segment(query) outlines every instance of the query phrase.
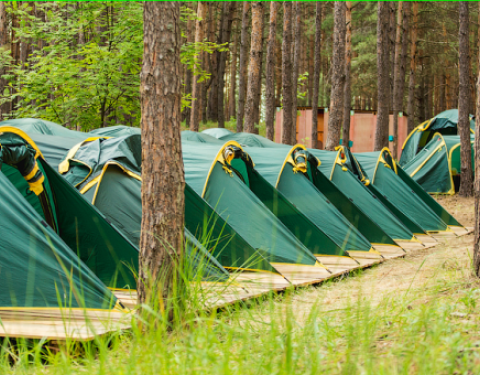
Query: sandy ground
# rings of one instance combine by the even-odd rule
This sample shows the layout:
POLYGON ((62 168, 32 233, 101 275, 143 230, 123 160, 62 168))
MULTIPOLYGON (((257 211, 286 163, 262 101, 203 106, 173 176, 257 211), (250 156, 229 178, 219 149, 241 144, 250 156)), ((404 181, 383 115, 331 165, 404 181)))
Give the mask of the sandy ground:
MULTIPOLYGON (((292 301, 297 319, 302 320, 302 315, 308 313, 313 303, 321 303, 323 311, 335 310, 344 308, 349 304, 359 299, 367 299, 373 305, 388 298, 411 295, 417 300, 428 297, 432 291, 441 292, 446 281, 459 280, 477 282, 470 274, 471 254, 473 243, 473 234, 464 236, 441 240, 437 246, 424 250, 409 251, 404 258, 389 260, 375 267, 363 270, 359 273, 327 283, 318 288, 307 288, 295 295, 292 301)), ((463 226, 474 226, 474 203, 473 198, 463 198, 456 196, 439 196, 438 200, 463 226)))

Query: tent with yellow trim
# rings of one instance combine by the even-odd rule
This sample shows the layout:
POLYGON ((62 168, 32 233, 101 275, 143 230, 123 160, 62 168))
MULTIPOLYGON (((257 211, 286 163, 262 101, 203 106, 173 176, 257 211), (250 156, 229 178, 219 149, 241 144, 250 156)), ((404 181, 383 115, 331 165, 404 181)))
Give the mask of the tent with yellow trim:
MULTIPOLYGON (((51 171, 43 163, 42 156, 33 143, 27 142, 22 132, 17 129, 13 132, 5 127, 0 127, 0 231, 2 235, 0 241, 0 262, 1 266, 0 279, 2 286, 0 293, 0 309, 13 310, 17 309, 76 308, 102 310, 110 310, 121 307, 114 296, 90 267, 77 257, 77 247, 62 213, 58 212, 53 202, 57 198, 55 189, 51 189, 49 176, 51 171)), ((100 241, 96 246, 100 247, 106 245, 102 238, 93 233, 92 239, 100 241)), ((96 217, 101 225, 101 217, 96 217)), ((103 227, 108 235, 108 228, 103 227)))
MULTIPOLYGON (((293 147, 281 148, 268 148, 249 147, 244 149, 255 163, 254 168, 267 182, 281 193, 300 213, 308 219, 308 225, 302 224, 305 232, 302 237, 300 229, 291 224, 300 222, 294 217, 285 217, 275 211, 279 204, 263 198, 266 189, 251 177, 252 172, 248 173, 238 168, 239 173, 249 179, 251 188, 277 215, 298 238, 317 255, 338 255, 349 254, 357 256, 380 257, 372 248, 372 243, 389 245, 397 247, 396 243, 375 223, 366 215, 355 206, 316 168, 321 162, 306 150, 304 146, 299 144, 293 147)), ((232 162, 234 169, 236 164, 232 162)))
MULTIPOLYGON (((402 154, 399 163, 399 165, 403 167, 415 157, 420 150, 430 142, 436 133, 439 133, 443 135, 457 135, 458 113, 458 109, 451 109, 443 112, 417 126, 407 137, 402 147, 402 154)), ((474 117, 470 114, 470 124, 471 132, 474 133, 475 127, 475 122, 474 117)))
POLYGON ((48 225, 99 278, 106 285, 113 288, 135 288, 136 281, 130 267, 138 260, 138 252, 130 241, 117 230, 102 214, 83 199, 77 191, 48 164, 40 150, 33 140, 24 132, 17 128, 9 126, 0 126, 0 144, 9 146, 16 158, 17 163, 3 164, 1 172, 17 189, 24 198, 42 218, 48 225), (39 174, 24 174, 21 167, 26 157, 35 159, 35 172, 39 174))
POLYGON ((361 153, 353 154, 361 167, 358 172, 371 182, 369 187, 375 191, 377 195, 387 207, 392 207, 400 214, 407 218, 427 234, 436 234, 444 232, 464 232, 465 228, 437 202, 400 167, 395 162, 389 149, 385 148, 379 152, 361 153))
MULTIPOLYGON (((126 235, 135 246, 139 248, 142 211, 141 196, 141 146, 140 133, 116 138, 93 137, 74 146, 59 166, 59 170, 68 181, 79 190, 82 195, 97 208, 126 235)), ((240 236, 187 184, 185 191, 185 233, 187 240, 187 250, 193 260, 193 270, 186 270, 195 273, 194 278, 201 274, 199 267, 203 269, 203 278, 209 280, 224 280, 226 272, 222 266, 232 269, 252 269, 270 272, 276 272, 274 268, 263 258, 240 236), (210 249, 214 257, 205 249, 210 249)))
MULTIPOLYGON (((461 174, 460 140, 460 136, 444 136, 440 133, 436 133, 431 141, 408 163, 403 167, 404 171, 426 191, 431 194, 440 193, 453 195, 458 190, 461 174)), ((471 135, 471 153, 472 165, 474 165, 474 135, 471 135)))

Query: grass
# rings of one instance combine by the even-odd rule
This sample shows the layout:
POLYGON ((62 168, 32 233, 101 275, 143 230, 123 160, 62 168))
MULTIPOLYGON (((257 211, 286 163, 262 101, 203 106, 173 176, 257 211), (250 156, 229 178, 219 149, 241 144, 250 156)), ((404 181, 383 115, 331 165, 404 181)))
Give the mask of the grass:
MULTIPOLYGON (((181 324, 169 329, 166 324, 158 324, 157 329, 140 332, 135 324, 131 333, 100 339, 80 350, 62 350, 41 355, 36 345, 21 345, 19 353, 9 353, 6 344, 0 355, 0 373, 30 374, 256 374, 480 374, 480 282, 470 274, 470 249, 472 236, 466 236, 452 240, 446 240, 435 248, 412 252, 404 259, 391 260, 379 266, 315 287, 287 291, 281 295, 271 295, 261 300, 210 313, 187 311, 181 324), (12 367, 12 355, 16 360, 12 367)), ((471 201, 455 201, 454 212, 472 211, 471 201)), ((468 225, 474 216, 469 213, 463 222, 468 225)))

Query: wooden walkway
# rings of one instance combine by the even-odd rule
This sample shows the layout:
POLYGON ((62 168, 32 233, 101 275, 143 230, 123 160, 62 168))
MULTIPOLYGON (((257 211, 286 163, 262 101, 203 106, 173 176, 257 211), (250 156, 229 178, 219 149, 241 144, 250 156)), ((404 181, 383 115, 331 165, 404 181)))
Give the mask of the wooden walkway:
MULTIPOLYGON (((459 228, 455 232, 434 234, 430 236, 416 236, 421 242, 412 242, 398 243, 399 246, 373 246, 376 253, 368 254, 351 252, 349 257, 317 256, 318 261, 325 267, 277 264, 273 265, 280 274, 256 272, 244 272, 233 275, 230 283, 206 283, 201 286, 206 290, 205 309, 224 308, 238 302, 261 297, 273 292, 280 292, 288 288, 292 288, 318 284, 330 279, 346 274, 354 270, 366 268, 392 259, 405 256, 409 251, 432 247, 445 238, 453 238, 471 233, 474 228, 470 228, 466 231, 459 228)), ((137 305, 136 292, 132 291, 114 291, 114 293, 126 308, 126 311, 96 311, 76 309, 6 309, 0 310, 0 337, 20 337, 37 339, 46 338, 53 340, 91 340, 97 335, 129 329, 132 323, 132 315, 137 305)))

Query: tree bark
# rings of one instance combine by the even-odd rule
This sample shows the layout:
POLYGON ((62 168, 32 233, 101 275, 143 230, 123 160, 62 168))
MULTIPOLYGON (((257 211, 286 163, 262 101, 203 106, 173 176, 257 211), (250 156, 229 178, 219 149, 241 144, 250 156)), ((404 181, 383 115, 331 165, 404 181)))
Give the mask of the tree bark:
POLYGON ((292 120, 293 124, 291 144, 297 144, 296 133, 297 112, 298 102, 298 81, 300 70, 301 59, 302 53, 302 17, 303 3, 299 1, 294 2, 295 6, 295 33, 294 48, 293 59, 294 57, 293 66, 293 90, 292 97, 293 103, 292 120))
POLYGON ((341 127, 344 108, 344 100, 345 96, 344 92, 345 84, 345 52, 346 30, 346 7, 345 2, 335 1, 334 6, 334 32, 333 39, 331 93, 329 111, 328 131, 325 150, 333 151, 339 144, 341 127))
POLYGON ((279 3, 275 1, 270 1, 270 8, 269 33, 268 41, 266 63, 266 86, 265 95, 266 117, 266 135, 267 139, 274 140, 275 107, 275 54, 276 32, 276 23, 279 3))
POLYGON ((291 51, 292 53, 293 24, 293 3, 286 1, 284 3, 283 41, 282 48, 282 80, 283 102, 283 115, 282 138, 282 144, 291 144, 293 127, 293 100, 292 96, 293 92, 292 76, 293 72, 291 51))
POLYGON ((350 75, 351 69, 352 45, 351 43, 352 25, 352 2, 348 1, 344 4, 346 4, 346 52, 345 75, 344 103, 343 120, 343 125, 342 144, 347 147, 349 146, 350 134, 350 122, 351 100, 351 79, 350 75))
MULTIPOLYGON (((476 113, 475 119, 476 123, 475 128, 475 157, 474 161, 475 167, 474 191, 475 201, 475 224, 473 258, 473 271, 476 276, 480 278, 480 168, 476 166, 480 166, 480 90, 480 73, 479 71, 477 80, 476 113)), ((480 65, 480 51, 479 49, 478 62, 480 65)))
MULTIPOLYGON (((0 2, 0 47, 3 51, 10 49, 9 39, 8 22, 8 16, 6 6, 7 2, 0 2)), ((8 83, 6 79, 2 78, 2 75, 6 74, 6 68, 0 68, 0 92, 3 96, 4 90, 8 87, 8 83)), ((0 121, 6 120, 6 116, 10 111, 10 103, 6 103, 0 105, 0 121)))
MULTIPOLYGON (((209 89, 208 93, 207 112, 207 119, 213 122, 218 122, 218 53, 213 53, 209 55, 209 65, 211 76, 208 85, 209 89)), ((211 43, 220 41, 216 37, 216 33, 218 29, 217 24, 220 20, 217 21, 215 14, 215 9, 218 3, 211 2, 208 22, 209 26, 209 40, 211 43)))
POLYGON ((418 12, 418 3, 416 0, 412 5, 413 21, 411 33, 410 63, 409 80, 409 84, 407 104, 407 112, 408 116, 407 123, 407 132, 409 135, 415 126, 415 79, 417 52, 417 34, 418 12))
POLYGON ((469 47, 469 13, 468 2, 464 1, 459 2, 459 81, 458 122, 458 128, 460 136, 461 150, 461 170, 459 194, 466 197, 472 196, 473 186, 473 173, 471 161, 470 128, 469 114, 470 100, 470 76, 469 47))
POLYGON ((248 79, 247 98, 245 112, 245 131, 253 134, 255 127, 255 106, 258 106, 257 98, 260 89, 261 73, 262 41, 263 43, 263 20, 264 8, 262 2, 252 2, 252 25, 251 42, 250 63, 248 79))
POLYGON ((248 26, 250 3, 246 1, 243 4, 242 18, 241 33, 240 54, 239 65, 239 95, 237 111, 237 115, 236 124, 237 122, 236 131, 239 132, 243 132, 243 125, 245 110, 245 101, 247 85, 248 53, 248 26))
POLYGON ((404 84, 405 80, 405 66, 407 46, 406 27, 408 27, 408 3, 401 1, 398 6, 395 45, 395 60, 394 77, 393 100, 393 134, 394 138, 393 143, 393 154, 396 158, 398 154, 398 120, 399 114, 403 109, 404 84), (403 43, 402 40, 402 34, 403 36, 403 43))
MULTIPOLYGON (((196 27, 194 19, 189 19, 187 23, 187 41, 186 39, 187 44, 191 44, 195 42, 195 32, 196 27)), ((192 70, 185 68, 185 95, 192 94, 192 70)), ((189 128, 191 117, 191 108, 185 107, 183 112, 182 119, 186 121, 186 124, 189 128)), ((194 2, 189 2, 189 8, 194 10, 194 2)))
POLYGON ((377 74, 378 96, 378 108, 374 142, 374 150, 378 151, 388 146, 388 138, 390 97, 389 93, 390 89, 389 68, 390 57, 389 50, 390 42, 388 34, 390 7, 390 3, 380 1, 378 5, 377 36, 377 74))
POLYGON ((437 114, 446 110, 446 89, 445 91, 446 86, 446 82, 445 75, 441 73, 438 77, 438 106, 436 110, 436 114, 437 114))
MULTIPOLYGON (((202 93, 204 82, 199 82, 199 76, 195 74, 193 75, 192 90, 192 102, 190 114, 190 130, 198 132, 199 128, 200 120, 204 104, 202 101, 202 93)), ((204 37, 204 26, 207 8, 207 2, 198 1, 197 15, 195 37, 195 43, 199 43, 203 41, 204 37)), ((199 59, 201 58, 201 53, 199 48, 196 53, 196 58, 199 59)))
MULTIPOLYGON (((218 70, 217 78, 218 82, 217 87, 218 92, 217 96, 218 100, 217 108, 218 114, 218 127, 223 128, 225 127, 224 95, 225 83, 225 70, 227 55, 227 51, 217 52, 218 70)), ((219 40, 219 44, 230 43, 231 28, 234 17, 236 5, 236 2, 232 1, 223 2, 219 40)))
POLYGON ((234 31, 231 52, 230 77, 229 98, 228 119, 229 121, 232 117, 236 117, 236 86, 237 66, 238 44, 238 34, 234 31))
POLYGON ((322 26, 322 2, 316 2, 315 30, 315 40, 314 63, 313 85, 312 100, 312 120, 311 143, 311 148, 318 148, 318 110, 319 84, 321 64, 321 48, 322 26))
POLYGON ((139 302, 150 304, 162 310, 172 319, 172 311, 165 311, 166 299, 180 296, 177 292, 182 286, 179 268, 184 249, 183 235, 184 231, 184 190, 185 184, 181 145, 181 95, 180 54, 181 43, 180 18, 180 2, 145 2, 143 15, 144 23, 144 46, 143 65, 141 75, 141 102, 142 114, 141 118, 142 138, 142 217, 139 264, 139 278, 137 286, 139 302))

